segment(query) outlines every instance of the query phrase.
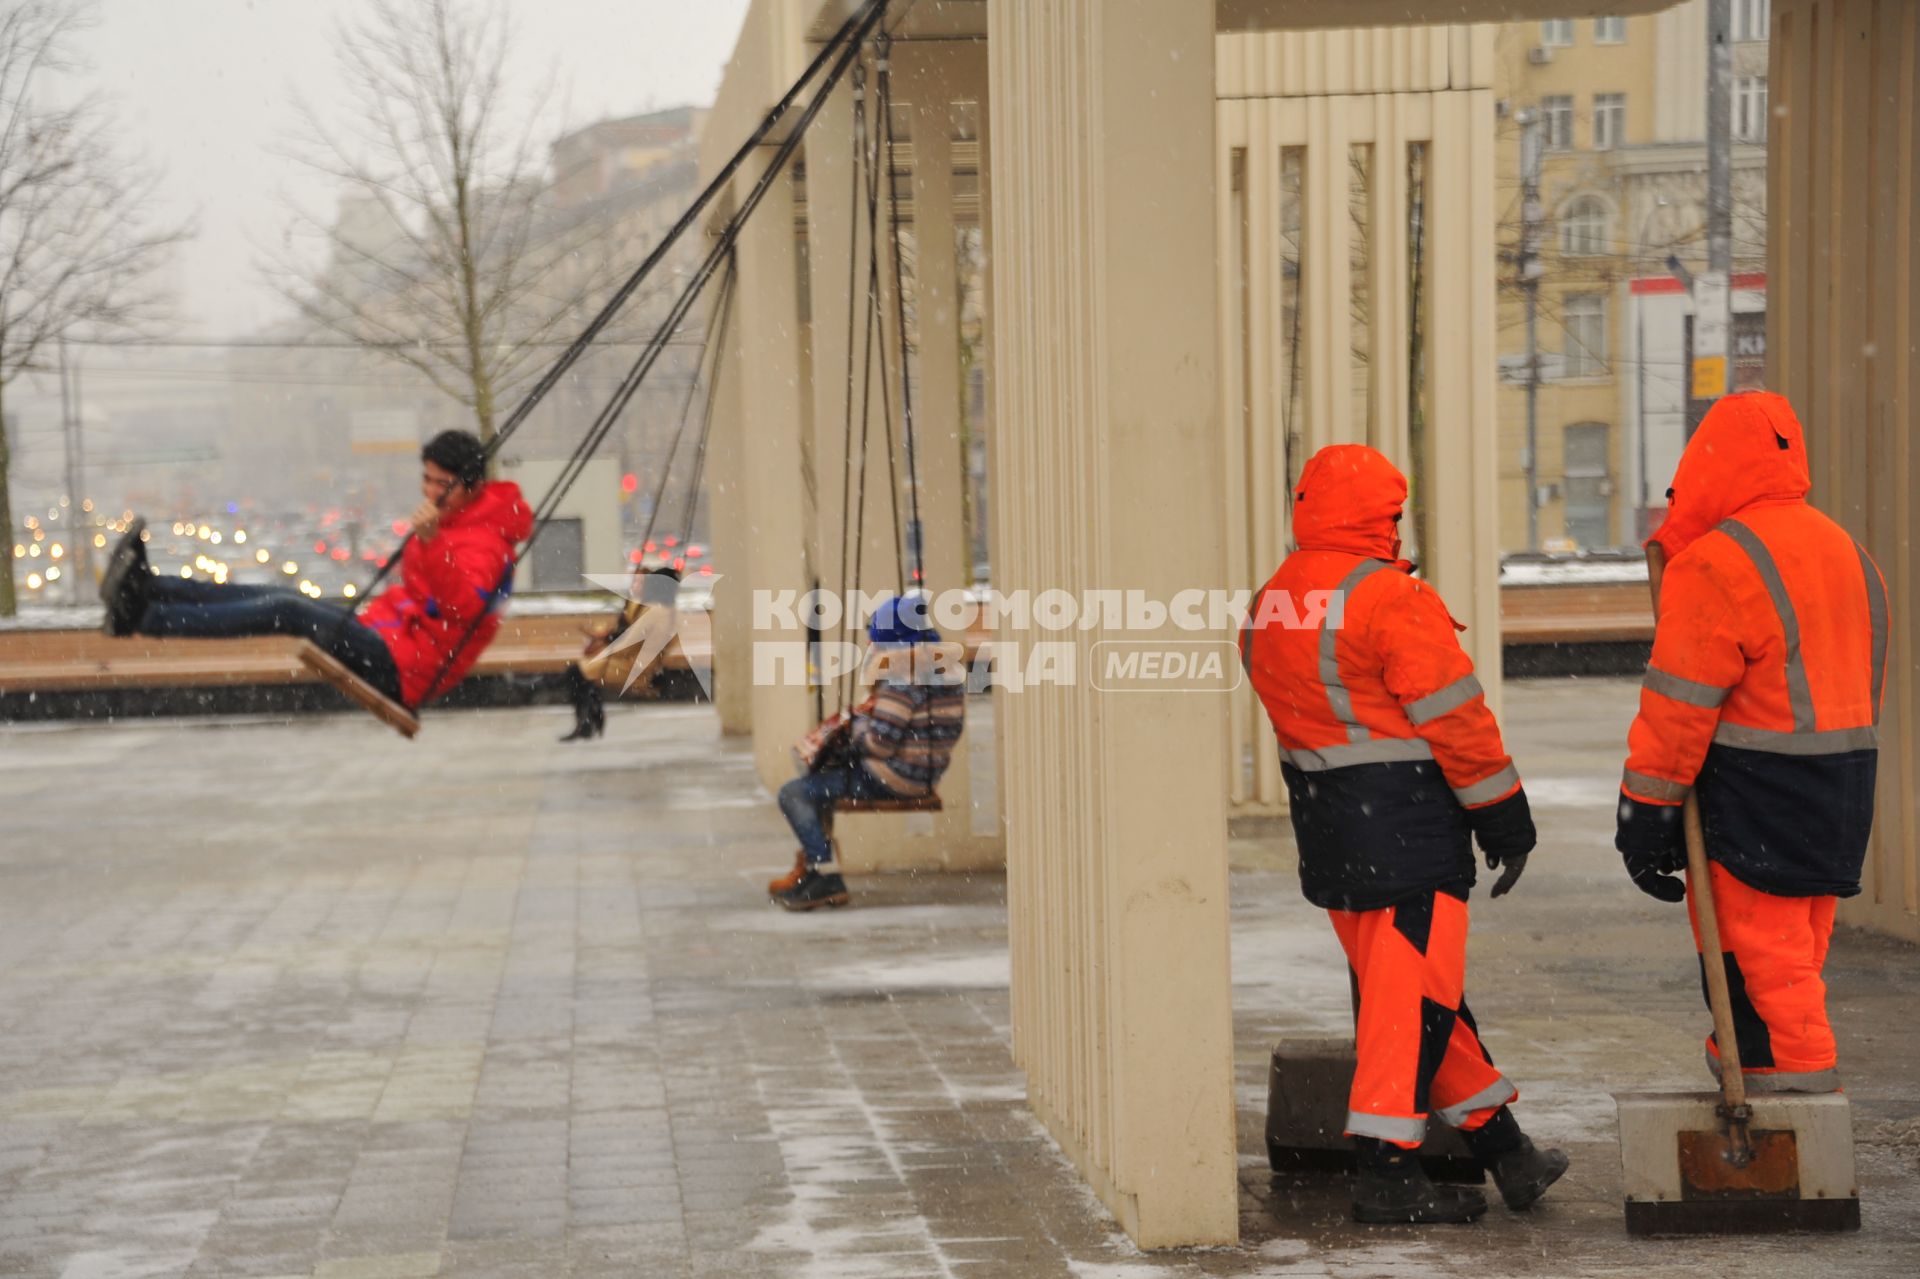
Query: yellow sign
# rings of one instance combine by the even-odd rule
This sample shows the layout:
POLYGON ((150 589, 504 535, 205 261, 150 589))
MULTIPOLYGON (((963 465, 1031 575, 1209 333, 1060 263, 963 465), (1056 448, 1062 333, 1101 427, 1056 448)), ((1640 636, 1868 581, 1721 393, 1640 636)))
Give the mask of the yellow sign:
POLYGON ((1715 399, 1727 394, 1727 356, 1720 355, 1694 358, 1692 368, 1692 399, 1715 399))

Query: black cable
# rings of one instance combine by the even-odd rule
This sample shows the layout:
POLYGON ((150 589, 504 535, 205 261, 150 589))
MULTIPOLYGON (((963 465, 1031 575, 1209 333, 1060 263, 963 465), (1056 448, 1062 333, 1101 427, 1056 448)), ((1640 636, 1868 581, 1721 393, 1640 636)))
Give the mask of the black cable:
POLYGON ((731 259, 723 282, 717 320, 720 339, 714 344, 712 362, 708 371, 706 399, 703 410, 703 421, 694 458, 680 539, 683 548, 692 538, 698 508, 707 453, 711 437, 715 405, 726 351, 725 340, 737 291, 737 268, 731 259))
POLYGON ((924 556, 924 527, 921 522, 917 473, 917 443, 909 367, 902 251, 902 232, 897 187, 893 175, 894 136, 893 132, 890 57, 892 37, 883 31, 877 40, 880 107, 884 123, 887 184, 893 254, 897 324, 900 342, 901 399, 912 523, 910 540, 913 550, 915 588, 926 590, 924 556))
MULTIPOLYGON (((868 0, 867 7, 851 17, 776 110, 783 113, 829 52, 837 47, 839 57, 745 199, 729 218, 711 251, 688 283, 623 383, 561 470, 535 512, 534 527, 515 555, 516 562, 532 548, 564 497, 646 376, 722 261, 729 260, 743 228, 782 172, 839 82, 859 56, 866 37, 883 16, 887 0, 868 0)), ((492 609, 487 609, 477 614, 422 695, 419 705, 426 703, 492 609)), ((510 563, 491 599, 497 599, 513 571, 510 563)), ((728 172, 738 168, 746 148, 729 163, 728 172)), ((769 120, 755 133, 755 142, 772 126, 769 120)), ((388 567, 398 561, 406 540, 388 561, 388 567)), ((699 205, 672 232, 678 235, 699 205)), ((660 250, 648 260, 656 262, 660 250)))
MULTIPOLYGON (((856 63, 852 72, 852 127, 854 143, 849 171, 849 231, 845 397, 844 408, 844 441, 842 459, 842 519, 840 523, 839 584, 843 600, 847 599, 849 543, 853 481, 853 443, 856 358, 854 352, 856 287, 858 278, 859 219, 851 214, 859 205, 864 148, 862 140, 865 123, 865 63, 856 63)), ((836 711, 844 710, 850 700, 851 681, 836 679, 836 711)), ((840 632, 844 644, 851 644, 854 624, 843 608, 840 632)))
MULTIPOLYGON (((762 202, 842 76, 857 59, 868 31, 884 12, 884 3, 873 9, 866 26, 861 27, 767 167, 737 211, 731 216, 707 257, 696 270, 657 333, 607 407, 566 463, 536 518, 542 522, 576 479, 658 358, 671 334, 676 330, 737 241, 746 221, 762 202)), ((528 545, 541 531, 538 522, 528 545)))
MULTIPOLYGON (((883 16, 888 0, 868 0, 863 8, 849 15, 800 76, 594 318, 519 403, 485 448, 489 461, 580 357, 718 194, 729 186, 733 177, 804 94, 807 85, 837 55, 842 60, 825 86, 828 91, 844 72, 846 49, 858 50, 875 23, 883 16)), ((410 531, 383 563, 376 575, 357 595, 357 603, 346 612, 350 619, 361 603, 372 598, 414 537, 410 531)), ((791 132, 789 142, 803 135, 825 97, 819 94, 798 128, 791 132)), ((783 147, 781 164, 791 148, 783 147)))
MULTIPOLYGON (((905 591, 905 573, 898 494, 899 480, 898 456, 893 428, 891 388, 889 376, 879 240, 879 184, 883 172, 890 187, 892 180, 892 162, 883 140, 887 132, 885 116, 891 107, 884 97, 876 97, 875 109, 876 123, 867 159, 866 193, 869 257, 869 343, 873 343, 875 327, 877 331, 882 425, 887 445, 889 524, 896 569, 896 593, 905 591)), ((902 357, 904 365, 904 332, 901 333, 902 357)), ((868 363, 871 368, 873 350, 870 344, 868 363)))
MULTIPOLYGON (((682 403, 676 430, 650 502, 648 520, 641 538, 642 549, 651 540, 668 485, 690 420, 692 406, 701 384, 701 373, 706 363, 709 350, 714 339, 714 330, 710 326, 685 397, 682 403)), ((732 284, 731 272, 722 285, 722 298, 729 297, 732 284)))

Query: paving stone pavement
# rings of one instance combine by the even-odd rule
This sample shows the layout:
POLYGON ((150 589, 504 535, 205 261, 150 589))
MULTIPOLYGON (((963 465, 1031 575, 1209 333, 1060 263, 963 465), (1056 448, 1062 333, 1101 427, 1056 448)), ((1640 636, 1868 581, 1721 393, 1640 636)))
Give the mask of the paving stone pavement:
POLYGON ((1515 1275, 1800 1275, 1812 1255, 1833 1274, 1911 1274, 1920 1255, 1920 970, 1915 949, 1849 932, 1836 942, 1831 975, 1860 1147, 1868 1229, 1845 1239, 1647 1244, 1622 1235, 1609 1087, 1698 1087, 1701 1013, 1683 919, 1632 892, 1609 849, 1612 797, 1631 684, 1572 682, 1509 686, 1508 719, 1546 841, 1516 894, 1477 908, 1470 988, 1491 1048, 1523 1088, 1522 1120, 1575 1154, 1575 1171, 1541 1211, 1448 1230, 1402 1232, 1349 1226, 1337 1183, 1275 1183, 1265 1171, 1261 1133, 1267 1051, 1275 1035, 1342 1029, 1345 982, 1325 920, 1298 899, 1286 834, 1252 825, 1235 844, 1234 943, 1244 1237, 1239 1248, 1140 1254, 1121 1236, 1022 1105, 1022 1079, 1009 1063, 1003 880, 997 876, 894 876, 857 881, 854 908, 805 918, 769 910, 762 885, 792 848, 741 743, 723 740, 700 707, 619 707, 600 743, 558 746, 561 711, 442 713, 410 745, 359 717, 0 727, 0 1276, 119 1279, 141 1276, 892 1276, 1515 1275))

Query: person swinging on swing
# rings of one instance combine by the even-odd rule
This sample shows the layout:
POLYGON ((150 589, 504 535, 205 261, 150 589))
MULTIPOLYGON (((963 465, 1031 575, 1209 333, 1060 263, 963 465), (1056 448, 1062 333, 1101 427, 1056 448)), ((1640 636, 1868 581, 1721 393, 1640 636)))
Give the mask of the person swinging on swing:
POLYGON ((510 590, 516 547, 532 530, 533 514, 515 482, 486 479, 486 452, 477 436, 453 429, 434 437, 422 448, 422 503, 412 516, 412 536, 405 545, 399 581, 374 597, 360 614, 278 587, 214 584, 154 575, 147 564, 143 540, 144 520, 135 520, 113 551, 100 587, 110 635, 199 638, 281 635, 309 640, 391 700, 413 709, 457 685, 500 628, 497 606, 510 590))
POLYGON ((871 698, 853 709, 843 733, 828 733, 828 744, 811 763, 811 772, 782 786, 778 804, 801 844, 791 873, 768 884, 772 900, 794 912, 847 904, 851 897, 837 863, 830 824, 835 806, 844 801, 914 799, 932 795, 964 730, 966 670, 962 645, 944 643, 928 617, 924 595, 883 599, 868 625, 870 648, 864 671, 874 688, 871 698))

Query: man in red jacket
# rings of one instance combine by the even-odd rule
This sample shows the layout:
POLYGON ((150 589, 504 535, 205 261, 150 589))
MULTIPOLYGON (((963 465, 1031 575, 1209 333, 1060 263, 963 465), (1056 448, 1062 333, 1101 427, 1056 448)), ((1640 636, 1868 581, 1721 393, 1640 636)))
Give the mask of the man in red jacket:
POLYGON ((1471 841, 1477 838, 1490 869, 1505 868, 1490 895, 1500 898, 1517 882, 1536 839, 1526 796, 1449 613, 1438 594, 1399 560, 1398 528, 1407 481, 1383 455, 1362 445, 1323 448, 1308 461, 1294 494, 1294 551, 1259 593, 1243 637, 1243 658, 1279 738, 1304 896, 1328 912, 1355 978, 1357 1061, 1346 1126, 1360 1159, 1352 1212, 1363 1223, 1472 1221, 1488 1207, 1479 1190, 1433 1185, 1414 1157, 1433 1114, 1460 1131, 1513 1210, 1535 1203, 1569 1166, 1561 1151, 1536 1149, 1508 1110, 1518 1091, 1493 1064, 1463 997, 1469 893, 1476 877, 1471 841))
MULTIPOLYGON (((1839 1089, 1837 1046, 1827 1013, 1822 973, 1838 899, 1858 894, 1874 813, 1879 722, 1889 633, 1887 588, 1876 564, 1844 529, 1806 502, 1811 483, 1803 431, 1787 399, 1754 391, 1719 399, 1688 444, 1675 472, 1668 517, 1654 538, 1671 558, 1661 586, 1655 639, 1625 764, 1616 843, 1636 887, 1660 900, 1677 903, 1689 895, 1675 874, 1686 862, 1680 814, 1688 793, 1697 791, 1743 1069, 1752 1090, 1821 1092, 1839 1089)), ((1709 1034, 1706 1054, 1717 1075, 1719 1046, 1709 1034)))
POLYGON ((141 534, 145 521, 136 520, 114 549, 100 587, 110 634, 218 638, 274 634, 309 639, 392 699, 413 709, 449 691, 465 675, 499 629, 498 607, 510 592, 516 545, 530 533, 534 517, 515 483, 485 479, 486 455, 478 438, 464 431, 446 431, 422 449, 422 503, 412 516, 412 534, 402 558, 399 581, 369 602, 361 616, 277 587, 213 584, 153 575, 147 566, 141 534))

